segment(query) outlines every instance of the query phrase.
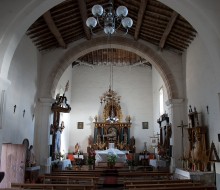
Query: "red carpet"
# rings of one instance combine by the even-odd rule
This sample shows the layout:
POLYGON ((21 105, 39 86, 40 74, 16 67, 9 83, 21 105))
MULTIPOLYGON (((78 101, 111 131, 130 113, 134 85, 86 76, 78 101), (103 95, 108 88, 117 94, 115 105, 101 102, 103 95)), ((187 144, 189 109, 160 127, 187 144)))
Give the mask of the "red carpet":
POLYGON ((109 170, 105 170, 104 173, 104 180, 103 185, 104 187, 117 186, 118 184, 118 171, 115 169, 107 169, 109 170))

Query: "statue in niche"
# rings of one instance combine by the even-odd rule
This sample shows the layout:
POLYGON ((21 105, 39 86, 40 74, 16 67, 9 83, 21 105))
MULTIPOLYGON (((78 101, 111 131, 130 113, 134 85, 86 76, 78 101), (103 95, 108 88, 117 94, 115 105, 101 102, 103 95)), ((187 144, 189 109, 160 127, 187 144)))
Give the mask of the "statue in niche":
POLYGON ((125 131, 123 137, 124 135, 124 144, 127 144, 127 137, 128 139, 127 131, 125 131))
POLYGON ((117 133, 116 129, 114 127, 110 127, 108 130, 108 132, 107 136, 112 137, 116 137, 117 133))

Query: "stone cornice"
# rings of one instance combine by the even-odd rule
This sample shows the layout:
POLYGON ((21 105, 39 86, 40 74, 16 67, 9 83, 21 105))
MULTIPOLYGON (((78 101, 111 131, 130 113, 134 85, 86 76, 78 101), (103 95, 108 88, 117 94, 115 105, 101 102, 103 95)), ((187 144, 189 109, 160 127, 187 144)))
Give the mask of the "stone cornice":
POLYGON ((170 99, 165 102, 167 106, 177 105, 181 105, 184 101, 184 99, 170 99))
POLYGON ((7 80, 9 79, 2 78, 2 76, 0 76, 0 90, 7 90, 10 85, 11 85, 11 81, 7 80))

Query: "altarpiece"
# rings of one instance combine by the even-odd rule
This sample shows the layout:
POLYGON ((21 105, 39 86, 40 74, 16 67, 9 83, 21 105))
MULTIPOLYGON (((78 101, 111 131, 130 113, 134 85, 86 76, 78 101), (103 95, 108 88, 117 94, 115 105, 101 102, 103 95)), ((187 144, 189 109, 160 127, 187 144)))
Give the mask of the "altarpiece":
POLYGON ((110 89, 106 92, 107 96, 107 97, 111 97, 109 101, 108 102, 105 98, 105 104, 103 108, 102 117, 102 121, 98 121, 97 116, 95 117, 94 128, 94 137, 93 144, 90 145, 92 149, 99 150, 104 150, 108 149, 110 144, 112 145, 113 144, 116 149, 128 151, 132 153, 135 153, 135 142, 134 137, 130 138, 130 129, 132 125, 131 121, 130 116, 126 117, 125 122, 122 122, 122 117, 123 117, 121 108, 119 100, 114 97, 118 97, 116 92, 110 89))

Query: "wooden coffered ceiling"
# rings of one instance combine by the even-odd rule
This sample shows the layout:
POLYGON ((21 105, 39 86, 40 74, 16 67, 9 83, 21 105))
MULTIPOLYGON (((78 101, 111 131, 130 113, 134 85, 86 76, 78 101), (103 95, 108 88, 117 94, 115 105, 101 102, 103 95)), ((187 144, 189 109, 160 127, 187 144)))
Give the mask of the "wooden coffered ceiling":
MULTIPOLYGON (((170 8, 156 0, 114 0, 114 7, 115 9, 122 4, 128 8, 128 16, 132 18, 133 22, 133 27, 129 30, 127 35, 133 36, 134 41, 140 39, 156 45, 160 49, 167 49, 179 53, 184 52, 196 35, 196 30, 179 14, 170 8)), ((49 10, 37 19, 29 28, 26 33, 32 40, 33 42, 40 51, 45 51, 57 48, 67 48, 69 44, 83 38, 89 40, 93 37, 89 29, 85 24, 87 18, 92 16, 91 9, 93 5, 98 4, 103 5, 109 1, 107 0, 66 0, 49 10)), ((134 53, 121 52, 124 50, 114 50, 111 52, 119 53, 118 58, 122 55, 126 55, 132 58, 128 63, 137 63, 138 58, 134 59, 135 55, 131 55, 134 53)), ((102 55, 101 50, 85 55, 89 59, 88 57, 98 56, 103 59, 106 55, 102 55)), ((96 27, 93 32, 96 33, 102 30, 100 27, 96 27)), ((86 58, 81 57, 80 61, 85 61, 86 58)), ((103 50, 104 54, 107 52, 103 50)), ((95 63, 101 62, 99 60, 95 63)), ((119 28, 119 30, 124 30, 119 28)))

